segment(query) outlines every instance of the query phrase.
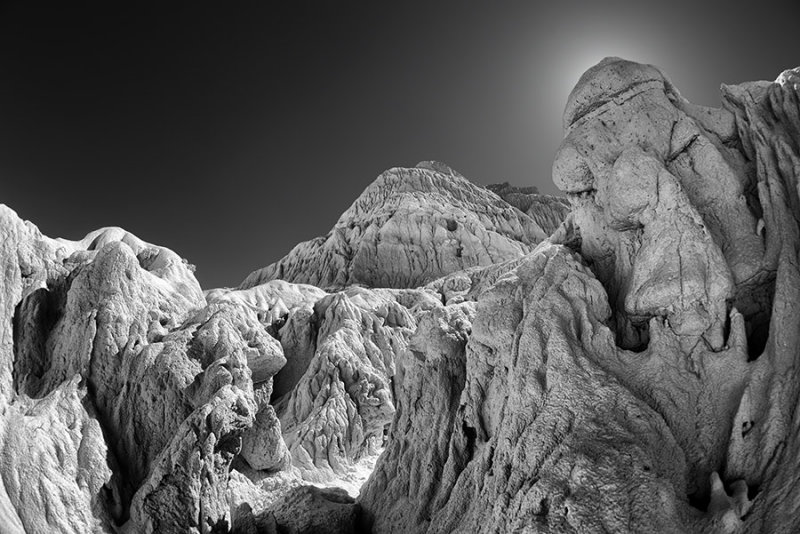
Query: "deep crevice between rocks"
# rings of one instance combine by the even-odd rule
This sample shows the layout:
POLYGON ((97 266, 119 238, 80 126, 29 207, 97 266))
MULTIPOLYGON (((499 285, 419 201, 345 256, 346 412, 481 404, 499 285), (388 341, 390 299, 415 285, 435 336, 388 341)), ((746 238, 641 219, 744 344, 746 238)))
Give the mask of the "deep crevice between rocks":
POLYGON ((469 426, 466 421, 462 421, 462 430, 466 438, 465 459, 467 463, 473 458, 476 448, 477 436, 477 432, 476 428, 469 426))
POLYGON ((41 398, 47 395, 50 391, 42 391, 40 381, 49 369, 50 359, 47 350, 47 340, 52 330, 62 315, 66 297, 62 288, 56 287, 52 289, 48 287, 37 289, 29 294, 16 305, 12 321, 13 357, 12 378, 14 391, 18 394, 24 394, 32 398, 41 398))
POLYGON ((734 304, 744 317, 745 323, 745 331, 748 348, 748 361, 756 361, 764 351, 768 343, 775 289, 775 274, 762 271, 751 280, 738 288, 738 294, 734 304))

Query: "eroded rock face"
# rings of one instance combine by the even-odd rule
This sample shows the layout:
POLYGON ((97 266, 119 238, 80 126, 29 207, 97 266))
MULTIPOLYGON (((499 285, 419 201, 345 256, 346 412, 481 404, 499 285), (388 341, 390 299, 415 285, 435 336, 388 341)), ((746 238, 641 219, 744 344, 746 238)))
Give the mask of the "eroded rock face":
POLYGON ((647 321, 654 316, 666 318, 688 348, 700 339, 714 349, 722 348, 729 303, 744 313, 752 329, 764 324, 769 309, 774 271, 762 262, 765 249, 760 221, 764 212, 756 192, 757 172, 741 146, 733 114, 725 110, 698 107, 686 102, 657 68, 611 58, 588 70, 570 95, 565 113, 566 136, 554 161, 554 182, 568 194, 575 207, 574 220, 582 239, 581 254, 593 263, 593 270, 606 287, 615 312, 620 346, 638 349, 647 343, 647 321))
POLYGON ((77 242, 48 239, 5 207, 0 207, 3 270, 0 386, 2 409, 2 485, 0 509, 7 532, 109 532, 120 527, 129 532, 203 532, 225 530, 231 525, 227 485, 231 461, 242 452, 242 437, 259 432, 278 436, 271 454, 289 459, 277 420, 257 418, 270 397, 253 390, 264 389, 285 361, 279 343, 270 336, 254 310, 239 302, 221 300, 208 305, 187 263, 170 250, 148 244, 117 228, 100 230, 77 242))
MULTIPOLYGON (((800 70, 784 72, 775 83, 761 82, 723 88, 724 109, 704 109, 686 102, 658 69, 611 58, 588 70, 570 96, 565 114, 566 137, 554 164, 554 180, 568 193, 575 211, 553 238, 477 293, 477 306, 464 354, 463 342, 424 347, 406 367, 389 443, 360 499, 367 523, 376 532, 550 532, 579 531, 740 532, 798 528, 796 509, 800 500, 796 447, 800 428, 795 409, 800 388, 791 363, 800 345, 800 319, 795 309, 800 297, 798 206, 800 106, 800 70), (447 361, 431 374, 446 373, 457 392, 447 387, 441 395, 418 389, 414 376, 420 366, 437 360, 447 361)), ((452 335, 457 303, 420 320, 419 334, 432 341, 452 335)), ((470 294, 471 279, 451 282, 470 294)))
POLYGON ((385 172, 345 211, 329 234, 298 245, 283 259, 248 276, 241 287, 249 288, 270 280, 279 279, 331 289, 339 289, 356 284, 372 287, 413 288, 450 273, 474 266, 483 266, 520 257, 550 234, 537 221, 513 207, 494 194, 469 182, 447 166, 433 162, 424 162, 413 168, 395 168, 385 172))
MULTIPOLYGON (((325 480, 346 471, 351 463, 382 445, 384 430, 394 417, 395 399, 392 383, 396 370, 396 356, 405 350, 408 338, 417 326, 412 313, 389 294, 381 294, 362 288, 353 288, 327 296, 314 304, 314 313, 316 328, 314 351, 305 370, 291 391, 275 402, 287 445, 292 453, 293 465, 301 469, 308 480, 325 480)), ((292 340, 282 337, 282 343, 291 344, 292 340)))
MULTIPOLYGON (((345 476, 349 482, 360 460, 377 455, 383 444, 385 431, 394 416, 396 392, 393 384, 397 368, 396 359, 405 349, 409 337, 416 328, 416 317, 427 310, 441 305, 441 295, 432 289, 370 289, 355 287, 329 294, 312 286, 276 280, 245 290, 215 290, 207 293, 208 300, 216 304, 234 302, 246 305, 275 337, 286 363, 273 377, 274 386, 256 384, 255 393, 259 409, 254 426, 244 433, 241 456, 254 469, 273 471, 293 466, 306 481, 330 483, 345 476)), ((260 347, 258 353, 262 355, 269 352, 260 347)))
POLYGON ((336 534, 356 532, 360 515, 360 506, 341 489, 324 489, 311 486, 300 486, 289 491, 267 511, 260 514, 254 514, 246 507, 237 526, 233 531, 234 534, 336 534))
POLYGON ((570 204, 565 198, 539 194, 537 187, 517 187, 506 182, 499 184, 493 184, 486 187, 507 202, 532 218, 549 237, 562 223, 570 211, 570 204))
POLYGON ((800 69, 785 72, 775 81, 723 86, 723 109, 702 108, 685 101, 660 70, 610 57, 586 72, 570 96, 565 113, 565 138, 554 163, 554 180, 567 194, 574 211, 555 229, 555 216, 542 223, 522 213, 531 192, 500 188, 510 203, 469 183, 444 165, 432 163, 386 172, 347 211, 328 237, 300 245, 285 259, 248 277, 244 289, 201 291, 190 266, 172 251, 145 243, 119 228, 102 229, 77 242, 50 239, 0 205, 0 518, 4 532, 392 532, 767 532, 800 530, 800 377, 795 362, 800 341, 800 69), (305 480, 330 481, 385 444, 386 448, 357 503, 339 491, 296 486, 305 480), (313 282, 326 290, 274 278, 313 282), (356 283, 405 289, 347 287, 356 283))
POLYGON ((459 428, 459 399, 463 391, 466 376, 466 359, 465 348, 475 310, 474 302, 444 307, 440 306, 425 314, 410 341, 408 349, 401 354, 398 366, 401 371, 396 379, 398 394, 398 410, 392 425, 392 437, 369 482, 362 491, 361 500, 381 513, 373 513, 366 521, 377 531, 423 531, 428 525, 432 512, 438 510, 449 494, 456 475, 463 469, 472 452, 467 450, 475 441, 475 434, 465 435, 459 428), (455 436, 462 439, 450 442, 454 430, 458 431, 455 436))

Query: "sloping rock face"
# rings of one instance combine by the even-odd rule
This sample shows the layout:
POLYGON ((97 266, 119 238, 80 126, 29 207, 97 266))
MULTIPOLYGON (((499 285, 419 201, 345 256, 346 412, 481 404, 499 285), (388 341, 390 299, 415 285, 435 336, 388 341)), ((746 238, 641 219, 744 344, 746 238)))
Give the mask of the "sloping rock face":
POLYGON ((276 401, 276 409, 280 418, 286 443, 292 453, 293 465, 301 470, 305 479, 324 481, 346 472, 351 465, 366 454, 375 453, 383 443, 385 430, 391 422, 395 411, 395 393, 393 387, 397 356, 406 350, 408 339, 416 328, 414 313, 420 308, 430 304, 435 298, 421 291, 418 296, 396 295, 390 290, 370 290, 354 287, 342 292, 329 295, 314 303, 312 317, 306 321, 304 327, 298 328, 294 317, 306 318, 305 313, 292 316, 279 334, 288 354, 298 355, 307 365, 289 392, 276 401), (306 333, 306 327, 315 330, 310 335, 306 333), (300 356, 302 350, 312 352, 300 356), (306 341, 311 336, 312 344, 306 341))
MULTIPOLYGON (((98 231, 77 242, 48 239, 6 207, 0 206, 1 303, 0 378, 2 481, 0 485, 0 508, 5 532, 110 532, 120 527, 127 532, 225 532, 231 523, 227 481, 232 460, 242 452, 242 443, 270 398, 257 395, 252 383, 268 384, 284 361, 280 346, 268 333, 254 311, 237 302, 207 303, 187 263, 170 250, 147 244, 117 227, 98 231)), ((280 434, 278 419, 265 431, 280 434)))
POLYGON ((242 456, 251 467, 261 470, 283 469, 290 463, 306 481, 329 483, 349 474, 360 459, 377 454, 383 444, 385 430, 391 422, 395 411, 394 377, 397 371, 396 357, 407 349, 408 339, 417 328, 416 317, 441 303, 441 296, 432 289, 370 289, 355 287, 329 294, 312 286, 276 280, 245 290, 216 289, 205 293, 209 303, 235 302, 248 307, 262 320, 279 345, 277 351, 286 363, 275 374, 269 392, 259 387, 257 377, 261 364, 249 360, 257 397, 264 394, 275 402, 259 411, 254 428, 244 434, 242 456), (283 435, 271 433, 267 429, 282 431, 283 435))
POLYGON ((515 187, 504 181, 504 183, 487 185, 487 189, 498 195, 507 202, 532 218, 543 230, 549 236, 560 226, 570 211, 570 204, 566 198, 539 194, 537 187, 515 187))
POLYGON ((241 287, 248 288, 276 279, 308 284, 327 289, 338 289, 358 284, 370 287, 414 288, 447 274, 474 266, 483 266, 520 257, 551 233, 529 216, 522 213, 494 194, 473 184, 445 165, 433 162, 424 162, 413 168, 395 168, 385 172, 373 182, 341 217, 328 235, 299 244, 283 259, 248 276, 241 287))
POLYGON ((657 68, 611 58, 588 70, 570 96, 565 114, 566 135, 554 164, 554 181, 568 194, 574 210, 564 228, 478 295, 474 316, 461 303, 438 307, 421 318, 397 381, 398 405, 387 448, 360 497, 366 525, 376 532, 790 532, 800 527, 798 375, 794 362, 800 342, 799 199, 800 156, 800 69, 783 73, 776 81, 723 86, 723 109, 702 108, 686 102, 657 68))

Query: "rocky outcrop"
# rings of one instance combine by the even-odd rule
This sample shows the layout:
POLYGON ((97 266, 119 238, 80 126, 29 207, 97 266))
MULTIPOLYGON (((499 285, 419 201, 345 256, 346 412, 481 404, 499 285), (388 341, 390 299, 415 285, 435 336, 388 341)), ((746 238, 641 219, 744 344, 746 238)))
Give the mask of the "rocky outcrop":
POLYGON ((532 218, 549 237, 562 223, 570 211, 570 204, 566 198, 539 194, 537 187, 519 187, 513 186, 506 182, 488 185, 487 189, 498 195, 507 202, 532 218))
MULTIPOLYGON (((6 207, 0 207, 2 242, 2 332, 0 382, 2 409, 2 486, 0 508, 7 532, 109 532, 120 527, 129 532, 203 532, 224 530, 231 526, 227 484, 231 462, 242 452, 242 441, 257 421, 280 440, 278 419, 270 425, 257 417, 268 402, 252 386, 268 384, 284 362, 280 346, 268 333, 255 312, 241 303, 220 301, 208 305, 189 265, 170 250, 147 244, 118 228, 100 230, 77 242, 48 239, 6 207)), ((289 456, 282 440, 271 454, 289 456)))
POLYGON ((670 532, 764 532, 796 530, 800 497, 796 448, 800 427, 795 415, 798 378, 792 364, 800 339, 796 302, 800 302, 798 183, 800 175, 800 70, 784 72, 777 81, 723 87, 724 109, 701 108, 686 102, 658 69, 611 58, 587 71, 569 98, 565 116, 566 136, 554 164, 554 180, 569 195, 574 211, 562 230, 478 293, 474 318, 462 318, 464 304, 450 304, 421 317, 398 388, 398 407, 386 450, 360 497, 366 524, 376 532, 647 531, 670 532), (417 372, 449 387, 421 388, 417 372))
POLYGON ((554 532, 791 532, 800 530, 800 372, 795 364, 800 335, 800 69, 786 71, 775 81, 723 86, 721 110, 692 105, 656 67, 610 58, 587 71, 570 95, 565 112, 565 136, 553 166, 555 183, 567 194, 572 210, 566 217, 563 202, 505 184, 481 189, 440 163, 386 171, 345 213, 328 236, 300 245, 280 262, 252 274, 240 288, 202 292, 188 264, 172 251, 143 242, 120 228, 99 229, 80 241, 52 240, 0 205, 0 517, 3 532, 554 532), (385 449, 356 502, 342 491, 301 486, 303 480, 331 484, 349 475, 358 461, 385 449))
POLYGON ((254 272, 241 284, 244 289, 276 279, 309 284, 328 289, 338 289, 357 284, 373 287, 414 288, 450 273, 474 266, 484 266, 520 257, 549 234, 550 221, 543 226, 485 189, 471 183, 447 166, 433 162, 424 162, 413 168, 396 168, 383 172, 339 219, 329 234, 297 245, 286 257, 263 269, 254 272))
POLYGON ((392 425, 392 436, 367 485, 362 491, 361 501, 373 512, 366 520, 368 528, 380 531, 422 532, 428 526, 432 513, 440 508, 452 489, 452 484, 469 459, 469 439, 474 446, 475 435, 462 432, 460 428, 459 400, 463 391, 466 378, 466 346, 475 312, 475 303, 463 303, 444 307, 440 306, 425 314, 410 341, 408 350, 401 355, 397 380, 398 410, 392 425))
MULTIPOLYGON (((441 303, 441 296, 430 289, 370 289, 353 287, 331 295, 312 286, 276 280, 245 290, 215 290, 205 293, 209 303, 237 303, 247 307, 260 318, 267 331, 275 337, 280 355, 286 362, 274 377, 274 388, 261 387, 256 379, 258 364, 249 359, 258 398, 266 400, 256 417, 254 427, 244 433, 241 456, 251 467, 261 470, 283 469, 291 464, 306 481, 329 483, 351 477, 359 461, 379 452, 383 444, 385 430, 395 414, 395 393, 393 386, 397 355, 405 351, 408 338, 416 328, 416 316, 441 303)), ((272 351, 260 346, 258 354, 262 356, 272 351)))
POLYGON ((253 514, 249 506, 245 506, 236 527, 232 532, 238 534, 339 534, 357 531, 360 514, 360 506, 341 489, 323 489, 312 486, 300 486, 289 491, 267 511, 260 514, 253 514))
MULTIPOLYGON (((396 371, 396 356, 405 350, 408 338, 417 326, 412 313, 389 294, 379 294, 363 288, 352 288, 345 291, 327 296, 315 303, 311 323, 315 327, 313 353, 306 358, 308 364, 291 391, 276 401, 276 409, 281 420, 285 440, 292 454, 293 465, 300 468, 308 480, 329 480, 337 474, 345 473, 352 464, 366 454, 375 453, 382 444, 385 429, 391 421, 395 410, 392 382, 396 371)), ((280 332, 281 340, 287 348, 306 345, 306 334, 295 337, 297 330, 291 327, 286 333, 280 332)))

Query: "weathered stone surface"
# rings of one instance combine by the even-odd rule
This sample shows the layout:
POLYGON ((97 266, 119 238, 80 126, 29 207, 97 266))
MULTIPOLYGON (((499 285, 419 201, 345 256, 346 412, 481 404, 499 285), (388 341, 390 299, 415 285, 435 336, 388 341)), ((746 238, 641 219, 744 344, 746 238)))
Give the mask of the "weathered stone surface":
POLYGON ((291 466, 291 457, 282 436, 281 424, 272 405, 269 404, 269 395, 260 406, 253 426, 242 435, 242 444, 241 455, 252 468, 259 470, 275 471, 285 469, 291 466))
POLYGON ((251 510, 244 509, 239 522, 234 530, 234 534, 267 534, 271 533, 300 534, 356 534, 360 510, 359 505, 341 489, 323 489, 312 486, 302 486, 290 490, 267 511, 255 516, 251 510))
POLYGON ((531 191, 495 187, 507 202, 435 162, 386 172, 345 213, 329 236, 301 245, 277 264, 250 275, 243 289, 201 290, 184 259, 117 228, 100 229, 80 241, 52 240, 0 205, 0 519, 3 532, 488 532, 791 532, 800 530, 800 373, 796 365, 800 329, 800 69, 785 72, 775 81, 723 86, 723 109, 704 108, 687 102, 657 68, 609 58, 586 72, 567 101, 564 140, 554 163, 554 180, 567 194, 573 210, 556 229, 556 215, 540 221, 523 213, 536 203, 531 191), (340 491, 296 486, 306 480, 333 482, 386 445, 357 503, 340 491), (273 278, 313 282, 333 292, 273 278))
POLYGON ((25 399, 6 407, 3 416, 2 466, 3 502, 0 506, 4 532, 75 532, 111 531, 112 516, 119 513, 119 496, 112 480, 112 472, 107 460, 108 449, 103 437, 102 429, 94 416, 87 412, 85 391, 78 387, 78 380, 72 380, 63 384, 42 399, 25 399))
POLYGON ((787 71, 774 83, 761 82, 723 88, 725 109, 706 109, 687 103, 658 69, 610 58, 588 71, 570 96, 565 114, 566 137, 554 164, 554 179, 568 194, 575 209, 564 228, 487 287, 471 293, 472 279, 448 282, 461 288, 447 302, 477 297, 477 307, 463 357, 463 343, 440 344, 455 328, 446 310, 422 319, 415 338, 433 341, 406 360, 388 445, 360 498, 367 524, 376 532, 562 532, 566 531, 661 532, 764 532, 796 530, 800 499, 797 451, 800 429, 795 410, 800 389, 792 362, 800 345, 799 194, 800 71, 787 71), (431 361, 445 361, 425 377, 448 376, 448 388, 420 388, 414 374, 431 361))
POLYGON ((395 374, 397 354, 405 349, 408 337, 417 326, 411 312, 392 298, 390 293, 381 294, 362 288, 351 288, 343 292, 327 296, 315 304, 313 313, 316 318, 315 351, 298 382, 291 391, 276 401, 276 409, 281 421, 285 440, 292 454, 294 466, 300 468, 308 480, 327 480, 337 473, 345 473, 351 463, 370 451, 374 452, 383 440, 384 429, 391 421, 395 411, 392 378, 395 374))
POLYGON ((532 218, 547 236, 551 235, 563 222, 570 210, 569 203, 566 198, 539 194, 537 187, 516 187, 506 182, 499 184, 492 184, 486 187, 507 202, 532 218))
POLYGON ((276 418, 258 417, 270 394, 255 395, 251 376, 256 375, 261 392, 284 363, 280 344, 270 336, 254 310, 241 302, 221 300, 208 305, 187 263, 171 251, 145 243, 116 227, 93 232, 82 241, 51 240, 6 208, 0 207, 3 264, 0 387, 2 394, 2 484, 0 511, 9 532, 69 532, 110 531, 121 526, 131 532, 204 532, 230 524, 227 483, 231 461, 240 453, 242 439, 258 420, 260 433, 272 436, 274 449, 253 456, 288 456, 276 418))
POLYGON ((240 450, 240 434, 252 424, 252 407, 248 398, 235 388, 226 386, 219 390, 211 402, 204 404, 183 421, 166 448, 161 451, 147 478, 134 496, 131 506, 129 532, 227 532, 230 526, 227 479, 231 461, 240 450))
POLYGON ((435 308, 422 317, 406 351, 400 355, 396 381, 398 392, 398 410, 392 425, 392 437, 361 497, 361 501, 380 511, 366 520, 376 531, 423 531, 430 520, 431 512, 439 508, 451 489, 453 470, 460 471, 468 459, 464 453, 469 437, 457 432, 462 441, 451 446, 450 437, 457 424, 459 401, 466 378, 466 359, 465 348, 475 310, 474 302, 435 308), (450 467, 445 474, 445 464, 450 467))
POLYGON ((328 235, 298 245, 283 259, 248 276, 241 287, 249 288, 270 280, 279 279, 333 289, 359 284, 374 287, 413 288, 452 272, 520 257, 548 235, 535 221, 485 189, 470 183, 456 172, 441 164, 424 162, 414 168, 395 168, 382 173, 342 215, 328 235))
POLYGON ((481 293, 488 289, 500 278, 517 267, 523 262, 525 258, 519 258, 484 267, 475 267, 447 275, 426 285, 424 288, 440 296, 440 303, 455 304, 470 300, 475 301, 481 293))
POLYGON ((581 254, 593 263, 593 270, 608 290, 618 327, 619 345, 630 349, 647 344, 647 321, 654 316, 665 317, 689 347, 699 339, 716 349, 722 348, 728 301, 746 315, 749 329, 765 323, 774 274, 760 262, 764 253, 763 239, 757 231, 762 210, 754 193, 757 177, 745 154, 738 151, 732 113, 689 105, 657 68, 610 58, 587 71, 569 97, 565 114, 566 136, 553 163, 554 182, 567 193, 575 207, 573 218, 582 239, 581 254))
POLYGON ((100 426, 86 405, 85 391, 80 390, 76 379, 70 379, 38 400, 16 393, 25 383, 18 370, 35 368, 39 363, 17 366, 17 360, 24 355, 23 350, 30 349, 32 359, 40 361, 44 345, 32 336, 20 336, 20 327, 33 321, 18 315, 27 311, 20 303, 24 299, 39 300, 41 289, 65 276, 67 270, 60 265, 63 253, 57 243, 45 237, 31 224, 20 220, 12 210, 0 204, 0 415, 0 515, 4 532, 14 533, 35 532, 79 532, 109 530, 118 497, 107 460, 107 449, 100 426))

